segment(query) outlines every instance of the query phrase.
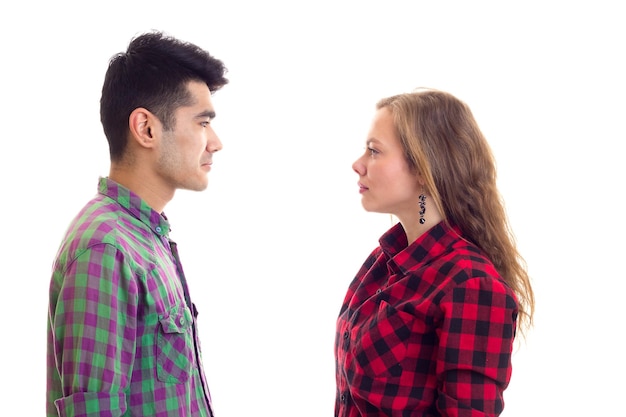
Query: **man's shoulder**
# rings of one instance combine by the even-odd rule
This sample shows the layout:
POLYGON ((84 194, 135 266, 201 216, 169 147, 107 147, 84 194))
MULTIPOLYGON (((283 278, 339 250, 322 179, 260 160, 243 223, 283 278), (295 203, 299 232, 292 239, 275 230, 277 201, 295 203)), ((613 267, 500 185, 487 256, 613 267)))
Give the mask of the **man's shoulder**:
POLYGON ((142 236, 147 236, 150 232, 144 224, 133 216, 115 201, 99 194, 91 200, 79 211, 71 222, 63 239, 61 250, 73 253, 98 245, 113 245, 119 247, 125 247, 139 240, 143 241, 142 236))
POLYGON ((78 212, 70 223, 66 238, 73 238, 78 237, 90 239, 106 240, 108 236, 115 233, 118 229, 118 224, 124 215, 122 208, 115 202, 105 197, 99 195, 84 205, 82 209, 78 212))
POLYGON ((120 262, 128 263, 132 270, 148 268, 155 260, 155 248, 156 242, 152 231, 143 223, 113 199, 99 194, 81 208, 71 221, 62 239, 53 262, 53 282, 59 285, 72 265, 79 265, 83 272, 99 274, 99 269, 105 267, 110 269, 115 263, 120 262))

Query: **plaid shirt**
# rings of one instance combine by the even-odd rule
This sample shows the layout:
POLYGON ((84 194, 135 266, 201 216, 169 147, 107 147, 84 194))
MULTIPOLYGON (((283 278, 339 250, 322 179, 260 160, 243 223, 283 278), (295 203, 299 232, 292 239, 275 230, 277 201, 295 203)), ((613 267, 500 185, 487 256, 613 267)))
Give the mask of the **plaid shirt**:
POLYGON ((381 237, 380 246, 371 253, 350 285, 337 321, 335 350, 337 391, 335 415, 343 417, 370 416, 460 416, 467 417, 498 416, 503 410, 503 393, 511 378, 511 356, 516 327, 517 301, 513 292, 502 280, 492 264, 477 247, 460 238, 458 230, 441 222, 408 246, 402 225, 397 224, 381 237))
POLYGON ((135 194, 109 179, 100 178, 98 195, 85 206, 70 225, 54 262, 50 288, 47 353, 47 416, 127 416, 158 417, 212 416, 209 391, 203 371, 196 327, 197 310, 191 302, 175 243, 168 239, 170 227, 166 218, 153 210, 135 194))

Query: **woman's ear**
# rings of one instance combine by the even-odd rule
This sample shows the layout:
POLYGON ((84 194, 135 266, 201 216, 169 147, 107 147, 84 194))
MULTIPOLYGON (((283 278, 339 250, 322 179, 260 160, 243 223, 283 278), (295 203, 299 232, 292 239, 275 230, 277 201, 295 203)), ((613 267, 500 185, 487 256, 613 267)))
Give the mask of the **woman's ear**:
POLYGON ((139 147, 150 148, 154 146, 154 134, 156 117, 151 112, 144 108, 139 107, 132 111, 129 117, 129 128, 131 136, 139 147))
POLYGON ((424 178, 421 173, 418 172, 416 175, 416 179, 417 183, 420 187, 424 187, 426 183, 425 179, 424 178))

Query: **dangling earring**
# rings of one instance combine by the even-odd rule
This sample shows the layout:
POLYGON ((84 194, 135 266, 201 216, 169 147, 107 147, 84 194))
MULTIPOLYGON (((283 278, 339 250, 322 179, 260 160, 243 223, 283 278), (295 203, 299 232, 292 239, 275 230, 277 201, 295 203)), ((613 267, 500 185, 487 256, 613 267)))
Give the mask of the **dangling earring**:
POLYGON ((419 205, 420 209, 419 214, 420 215, 419 222, 421 224, 425 224, 426 220, 424 216, 426 210, 425 203, 426 197, 424 193, 422 192, 419 196, 419 205))

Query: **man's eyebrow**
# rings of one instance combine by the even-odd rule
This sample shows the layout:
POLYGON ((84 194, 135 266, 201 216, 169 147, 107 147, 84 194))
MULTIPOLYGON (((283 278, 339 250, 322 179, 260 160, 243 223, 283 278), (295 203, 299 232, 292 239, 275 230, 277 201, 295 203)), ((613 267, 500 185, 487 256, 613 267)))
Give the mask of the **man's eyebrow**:
POLYGON ((209 110, 207 110, 197 114, 195 117, 198 118, 206 118, 213 119, 217 116, 216 115, 215 111, 209 110))

